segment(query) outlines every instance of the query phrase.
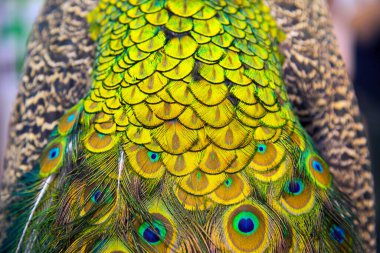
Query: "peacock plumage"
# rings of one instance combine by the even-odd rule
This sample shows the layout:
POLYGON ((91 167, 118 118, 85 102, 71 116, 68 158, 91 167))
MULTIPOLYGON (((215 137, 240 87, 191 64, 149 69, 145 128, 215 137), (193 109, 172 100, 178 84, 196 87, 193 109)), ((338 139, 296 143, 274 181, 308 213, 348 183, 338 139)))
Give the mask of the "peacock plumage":
POLYGON ((295 115, 285 87, 283 66, 285 58, 278 49, 285 36, 270 13, 270 8, 260 0, 124 0, 102 0, 88 16, 91 35, 97 46, 89 92, 61 117, 40 157, 39 162, 30 173, 24 176, 18 203, 12 206, 14 223, 4 244, 4 249, 19 252, 320 252, 359 252, 363 250, 361 240, 354 227, 355 218, 349 199, 336 187, 328 166, 295 115))

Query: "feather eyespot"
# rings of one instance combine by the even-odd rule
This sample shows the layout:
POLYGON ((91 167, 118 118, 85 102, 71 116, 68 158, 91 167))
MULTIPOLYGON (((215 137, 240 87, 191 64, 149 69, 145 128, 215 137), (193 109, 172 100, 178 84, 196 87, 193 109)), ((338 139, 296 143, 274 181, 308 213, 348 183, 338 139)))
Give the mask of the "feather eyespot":
POLYGON ((332 181, 332 176, 329 171, 327 163, 319 156, 314 153, 307 152, 306 155, 305 166, 307 171, 317 185, 322 188, 326 188, 330 186, 332 181))
POLYGON ((323 172, 323 167, 321 163, 315 160, 312 162, 312 168, 318 172, 321 173, 323 172))
POLYGON ((260 206, 253 203, 245 202, 247 203, 231 207, 223 216, 223 225, 224 227, 223 232, 228 243, 228 247, 230 248, 229 252, 265 252, 269 245, 270 228, 268 225, 271 220, 267 211, 261 208, 260 206))
POLYGON ((164 225, 161 221, 157 220, 154 220, 151 224, 147 222, 144 222, 140 227, 138 231, 139 234, 144 241, 151 245, 157 245, 161 243, 165 238, 167 233, 167 231, 164 225))
POLYGON ((148 151, 148 155, 151 162, 156 162, 158 161, 160 157, 158 153, 150 151, 148 151))
POLYGON ((62 166, 64 158, 64 154, 66 145, 66 141, 65 138, 58 138, 54 140, 46 147, 41 156, 40 163, 40 171, 39 175, 43 178, 44 178, 54 173, 62 166))
POLYGON ((227 188, 229 188, 231 186, 232 182, 232 178, 230 176, 224 183, 227 188))
POLYGON ((109 187, 94 185, 96 184, 92 184, 86 186, 83 193, 80 199, 80 205, 82 208, 79 214, 81 218, 86 215, 90 215, 91 222, 96 222, 96 224, 100 224, 107 220, 112 213, 115 207, 114 197, 114 193, 109 187))
POLYGON ((299 215, 307 213, 311 211, 314 206, 315 202, 315 194, 313 186, 303 181, 299 178, 295 178, 292 180, 287 181, 284 185, 283 192, 280 199, 280 202, 286 211, 294 215, 299 215))
MULTIPOLYGON (((234 174, 229 174, 226 179, 222 174, 222 180, 219 185, 221 185, 209 196, 212 200, 220 204, 227 205, 235 204, 242 201, 251 194, 252 188, 243 175, 238 173, 234 174)), ((209 181, 217 183, 216 180, 209 181)))
POLYGON ((256 151, 248 167, 256 171, 261 172, 265 172, 265 173, 272 170, 280 164, 283 160, 286 154, 286 149, 281 145, 283 144, 277 143, 268 142, 266 143, 258 143, 257 146, 256 151))
POLYGON ((303 192, 304 188, 304 186, 303 182, 299 179, 295 179, 291 181, 288 181, 285 186, 285 191, 289 194, 295 196, 299 195, 303 192))
POLYGON ((49 159, 52 160, 58 157, 60 152, 60 148, 59 147, 56 147, 52 148, 49 152, 49 159))
POLYGON ((105 152, 109 150, 115 146, 118 142, 118 138, 120 138, 116 135, 106 134, 98 132, 94 129, 91 129, 86 135, 84 139, 84 144, 85 148, 94 153, 100 153, 105 152))
POLYGON ((157 178, 163 175, 165 171, 165 167, 163 165, 161 161, 161 153, 155 152, 147 149, 141 145, 137 145, 133 143, 129 143, 131 144, 126 145, 125 150, 128 154, 129 162, 133 170, 141 176, 145 178, 157 178))
POLYGON ((98 204, 103 201, 106 204, 112 203, 113 199, 112 193, 111 195, 109 189, 110 188, 106 188, 106 189, 102 191, 103 190, 98 189, 93 192, 91 196, 90 201, 94 204, 98 204))
POLYGON ((329 233, 331 238, 338 242, 340 244, 344 242, 346 237, 345 231, 339 226, 334 224, 330 229, 329 233))
POLYGON ((244 211, 242 213, 241 211, 238 215, 237 214, 233 220, 233 226, 236 231, 244 235, 250 235, 257 231, 258 228, 260 224, 258 219, 257 216, 250 212, 244 211))
POLYGON ((91 201, 96 204, 100 202, 103 196, 100 190, 96 190, 95 192, 91 197, 91 201))
POLYGON ((262 154, 265 153, 265 152, 267 148, 268 147, 264 144, 258 144, 257 151, 262 154))
POLYGON ((73 121, 76 117, 76 115, 74 114, 72 114, 67 117, 67 122, 69 123, 73 121))
POLYGON ((71 133, 76 126, 82 111, 82 102, 79 102, 77 105, 72 108, 67 112, 60 118, 57 126, 57 130, 60 135, 65 136, 71 133))

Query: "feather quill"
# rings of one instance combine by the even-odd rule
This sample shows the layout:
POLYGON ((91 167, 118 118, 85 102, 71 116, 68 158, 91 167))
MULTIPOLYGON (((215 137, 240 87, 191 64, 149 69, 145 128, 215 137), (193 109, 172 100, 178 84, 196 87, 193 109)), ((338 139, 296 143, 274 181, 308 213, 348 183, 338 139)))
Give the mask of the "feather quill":
MULTIPOLYGON (((26 232, 32 219, 34 216, 35 212, 41 201, 43 197, 46 193, 49 185, 54 179, 56 175, 52 175, 45 179, 41 190, 38 194, 35 202, 33 206, 27 221, 23 230, 16 249, 16 253, 19 252, 22 243, 26 232)), ((26 246, 29 247, 29 245, 26 246)))

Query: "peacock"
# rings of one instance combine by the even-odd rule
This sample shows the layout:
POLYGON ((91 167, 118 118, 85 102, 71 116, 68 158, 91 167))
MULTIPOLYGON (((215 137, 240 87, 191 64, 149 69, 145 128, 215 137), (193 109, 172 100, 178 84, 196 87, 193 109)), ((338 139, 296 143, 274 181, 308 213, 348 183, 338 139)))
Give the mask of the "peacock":
POLYGON ((356 106, 350 114, 346 109, 357 104, 339 55, 330 48, 336 48, 323 1, 296 3, 284 1, 240 0, 101 0, 97 2, 64 1, 55 0, 42 13, 46 15, 35 29, 42 38, 53 34, 52 40, 60 47, 47 43, 47 48, 31 43, 31 52, 58 52, 30 58, 26 72, 25 83, 38 84, 50 91, 28 94, 26 85, 20 96, 31 97, 26 103, 37 113, 41 110, 46 114, 37 128, 20 127, 14 132, 37 141, 49 121, 55 122, 37 158, 24 156, 23 165, 33 167, 21 175, 7 214, 11 224, 1 250, 5 252, 326 252, 371 252, 374 248, 372 177, 370 173, 365 139, 356 106), (300 10, 309 9, 312 17, 327 25, 325 42, 312 40, 324 32, 304 25, 308 16, 300 10), (317 114, 309 124, 306 110, 317 111, 327 105, 333 105, 334 120, 327 114, 317 114), (300 41, 312 48, 318 43, 327 43, 326 52, 304 51, 297 46, 300 41), (55 107, 49 104, 49 92, 56 93, 55 107), (350 167, 358 178, 350 178, 350 171, 334 169, 350 167), (345 140, 345 149, 336 151, 340 139, 345 140), (326 65, 318 64, 313 58, 328 59, 326 65), (317 80, 333 80, 332 88, 317 80), (335 123, 331 132, 320 125, 335 123), (64 108, 66 99, 73 99, 71 108, 64 108), (43 31, 50 25, 56 26, 48 35, 43 31), (61 18, 66 15, 75 17, 62 23, 61 18), (58 119, 50 114, 65 112, 58 119), (334 101, 324 94, 334 93, 334 101), (317 136, 310 137, 305 127, 317 136), (315 99, 303 102, 309 95, 315 99), (72 26, 64 27, 65 22, 71 22, 72 26))

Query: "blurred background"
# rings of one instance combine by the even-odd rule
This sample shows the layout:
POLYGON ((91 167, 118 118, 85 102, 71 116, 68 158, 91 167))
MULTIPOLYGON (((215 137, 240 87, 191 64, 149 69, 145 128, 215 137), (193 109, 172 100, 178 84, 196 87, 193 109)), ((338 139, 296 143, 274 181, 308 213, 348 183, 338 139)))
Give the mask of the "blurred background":
MULTIPOLYGON (((377 194, 377 234, 380 235, 380 169, 380 143, 380 0, 329 0, 333 21, 341 51, 351 77, 354 83, 366 128, 368 134, 377 194)), ((0 0, 0 7, 0 124, 0 178, 2 174, 3 158, 7 135, 8 121, 21 77, 26 49, 26 42, 32 27, 33 21, 39 13, 43 0, 0 0)), ((378 236, 378 246, 380 241, 378 236)))

